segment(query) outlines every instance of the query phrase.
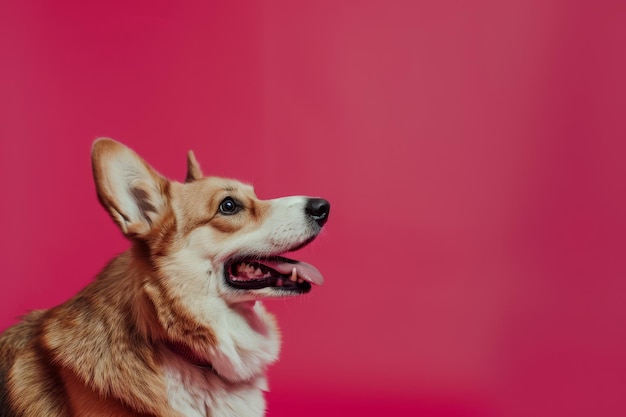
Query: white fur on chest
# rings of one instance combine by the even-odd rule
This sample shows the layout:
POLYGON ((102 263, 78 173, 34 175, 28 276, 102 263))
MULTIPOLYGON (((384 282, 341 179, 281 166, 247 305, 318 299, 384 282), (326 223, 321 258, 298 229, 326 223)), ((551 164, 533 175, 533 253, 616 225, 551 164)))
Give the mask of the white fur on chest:
POLYGON ((172 408, 186 417, 260 417, 264 415, 265 407, 265 402, 262 391, 266 388, 265 378, 261 376, 249 381, 241 383, 231 383, 223 380, 215 374, 212 370, 198 367, 176 358, 170 358, 164 366, 165 377, 169 402, 172 408))
POLYGON ((212 322, 217 342, 206 358, 213 366, 214 370, 196 366, 166 348, 162 352, 164 372, 169 402, 172 408, 187 417, 262 417, 265 411, 265 401, 262 392, 267 390, 267 382, 265 376, 266 367, 277 359, 280 342, 274 319, 265 311, 261 303, 249 303, 240 305, 235 308, 226 306, 220 303, 207 303, 206 307, 215 316, 212 322))

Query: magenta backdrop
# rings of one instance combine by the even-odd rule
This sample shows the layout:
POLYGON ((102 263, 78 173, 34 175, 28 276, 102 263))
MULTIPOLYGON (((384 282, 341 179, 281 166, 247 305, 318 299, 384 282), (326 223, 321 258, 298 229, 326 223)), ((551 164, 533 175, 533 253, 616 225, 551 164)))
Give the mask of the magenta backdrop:
POLYGON ((68 298, 91 280, 106 261, 129 246, 96 201, 88 155, 93 139, 106 134, 133 147, 163 174, 179 180, 184 178, 186 150, 194 149, 206 172, 251 181, 262 198, 293 194, 323 195, 334 204, 326 233, 300 256, 318 265, 328 282, 304 298, 270 302, 284 332, 282 360, 270 370, 269 416, 367 415, 476 416, 626 416, 626 274, 624 237, 626 232, 626 7, 624 1, 418 1, 126 2, 45 2, 4 0, 0 6, 0 187, 2 191, 0 329, 8 326, 29 309, 50 307, 68 298))

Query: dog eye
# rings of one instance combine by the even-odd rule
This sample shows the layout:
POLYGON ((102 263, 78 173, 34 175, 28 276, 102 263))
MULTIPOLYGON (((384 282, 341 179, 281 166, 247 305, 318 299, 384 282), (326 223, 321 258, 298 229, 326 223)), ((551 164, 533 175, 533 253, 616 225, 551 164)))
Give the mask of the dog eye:
POLYGON ((227 197, 220 203, 219 208, 220 213, 227 215, 231 215, 236 213, 241 210, 241 206, 232 198, 231 197, 227 197))

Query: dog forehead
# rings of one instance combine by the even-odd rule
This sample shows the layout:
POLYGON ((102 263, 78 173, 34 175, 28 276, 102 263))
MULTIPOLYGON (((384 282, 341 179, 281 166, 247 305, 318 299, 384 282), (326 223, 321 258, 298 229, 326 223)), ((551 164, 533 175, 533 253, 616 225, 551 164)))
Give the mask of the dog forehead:
POLYGON ((254 195, 254 190, 252 185, 234 179, 219 177, 210 176, 203 179, 210 187, 222 191, 227 191, 254 195))
POLYGON ((194 200, 211 200, 214 198, 222 198, 228 195, 235 197, 256 199, 253 187, 249 184, 234 179, 219 177, 205 177, 189 183, 181 184, 180 191, 184 198, 194 200))

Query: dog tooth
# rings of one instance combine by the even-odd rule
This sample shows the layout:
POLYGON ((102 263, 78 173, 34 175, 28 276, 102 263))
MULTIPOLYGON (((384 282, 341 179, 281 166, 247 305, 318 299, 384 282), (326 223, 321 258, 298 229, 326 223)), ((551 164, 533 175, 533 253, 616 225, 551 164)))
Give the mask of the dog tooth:
POLYGON ((292 270, 292 272, 290 278, 291 281, 296 282, 298 278, 297 275, 296 269, 295 266, 292 270))

